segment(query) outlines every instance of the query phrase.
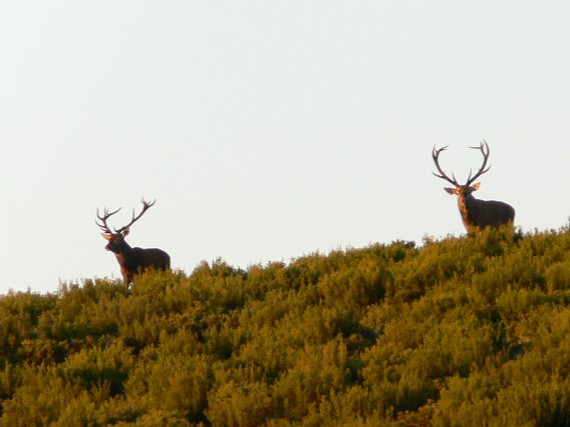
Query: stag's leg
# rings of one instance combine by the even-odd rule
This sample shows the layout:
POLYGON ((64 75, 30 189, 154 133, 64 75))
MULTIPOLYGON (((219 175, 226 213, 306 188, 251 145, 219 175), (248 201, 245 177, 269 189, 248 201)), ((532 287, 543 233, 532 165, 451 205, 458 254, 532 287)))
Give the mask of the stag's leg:
POLYGON ((133 282, 133 275, 130 271, 126 269, 122 269, 123 280, 124 280, 125 285, 129 286, 129 284, 133 282))

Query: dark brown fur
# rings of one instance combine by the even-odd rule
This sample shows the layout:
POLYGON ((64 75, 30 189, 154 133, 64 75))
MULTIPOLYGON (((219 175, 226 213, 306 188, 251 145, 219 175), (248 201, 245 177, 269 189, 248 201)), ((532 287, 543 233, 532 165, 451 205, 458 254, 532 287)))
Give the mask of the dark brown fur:
POLYGON ((156 248, 147 248, 145 249, 137 247, 132 248, 124 239, 123 234, 117 233, 110 234, 104 233, 103 235, 109 242, 105 248, 114 253, 121 268, 121 272, 125 283, 128 284, 132 282, 135 274, 141 273, 152 268, 166 270, 170 267, 170 256, 163 250, 156 248))
POLYGON ((458 195, 458 205, 464 226, 468 231, 474 228, 479 230, 488 226, 495 228, 507 224, 514 224, 515 211, 513 207, 506 203, 500 201, 490 200, 488 201, 475 199, 471 193, 479 188, 479 183, 471 187, 462 185, 455 188, 445 188, 446 192, 458 195))

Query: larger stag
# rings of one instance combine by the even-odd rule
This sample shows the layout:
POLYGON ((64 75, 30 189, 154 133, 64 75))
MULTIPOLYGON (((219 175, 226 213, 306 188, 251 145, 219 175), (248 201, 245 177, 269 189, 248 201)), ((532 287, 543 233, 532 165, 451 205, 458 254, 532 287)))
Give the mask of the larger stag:
POLYGON ((480 183, 472 183, 481 175, 489 171, 487 164, 490 152, 487 142, 483 140, 478 147, 468 147, 480 150, 483 156, 483 162, 477 173, 472 177, 470 172, 466 183, 462 185, 458 183, 454 175, 450 179, 439 165, 439 154, 447 148, 447 146, 437 149, 435 145, 431 153, 439 174, 431 172, 436 176, 450 182, 454 187, 444 189, 450 194, 458 196, 458 205, 464 226, 469 231, 473 229, 479 230, 488 227, 498 227, 505 224, 513 224, 515 215, 515 211, 513 207, 506 203, 492 200, 488 201, 475 199, 472 193, 480 188, 480 183))
POLYGON ((131 283, 135 274, 141 273, 151 268, 167 270, 170 266, 170 257, 165 251, 155 248, 150 248, 146 249, 135 247, 133 248, 123 239, 129 234, 130 228, 155 202, 149 203, 142 198, 143 208, 139 215, 135 216, 134 208, 132 218, 129 224, 118 229, 111 230, 107 224, 107 220, 121 209, 120 208, 110 213, 106 207, 102 216, 97 208, 97 217, 100 222, 96 221, 96 223, 103 231, 102 235, 108 242, 105 249, 114 253, 120 266, 124 281, 127 284, 131 283))

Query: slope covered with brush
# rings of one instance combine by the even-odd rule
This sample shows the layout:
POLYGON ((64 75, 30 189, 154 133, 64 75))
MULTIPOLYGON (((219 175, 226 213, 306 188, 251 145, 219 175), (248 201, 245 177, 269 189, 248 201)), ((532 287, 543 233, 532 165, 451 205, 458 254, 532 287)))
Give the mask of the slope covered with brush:
POLYGON ((78 425, 162 426, 199 425, 267 426, 380 425, 406 426, 425 425, 569 425, 570 417, 570 230, 513 235, 506 231, 488 231, 476 236, 425 241, 420 249, 409 241, 305 256, 286 264, 279 262, 236 269, 219 260, 201 264, 189 275, 180 272, 148 273, 137 278, 131 290, 116 281, 100 280, 62 285, 57 294, 11 293, 0 297, 0 376, 1 422, 3 426, 78 425))

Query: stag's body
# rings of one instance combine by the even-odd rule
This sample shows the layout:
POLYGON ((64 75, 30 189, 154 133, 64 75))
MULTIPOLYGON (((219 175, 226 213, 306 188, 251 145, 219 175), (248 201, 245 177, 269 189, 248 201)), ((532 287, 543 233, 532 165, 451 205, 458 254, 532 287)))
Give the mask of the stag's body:
POLYGON ((513 207, 506 203, 500 201, 490 200, 489 201, 477 199, 471 194, 480 187, 480 183, 472 184, 474 180, 488 171, 490 167, 485 169, 490 152, 487 143, 481 143, 479 147, 469 147, 481 150, 484 158, 483 164, 477 173, 471 178, 471 171, 465 185, 460 185, 452 174, 453 179, 448 177, 439 165, 438 161, 438 157, 441 151, 445 150, 448 147, 444 147, 438 150, 434 147, 432 152, 432 156, 439 173, 434 175, 447 181, 455 186, 452 188, 444 188, 448 193, 457 195, 458 199, 458 206, 465 228, 469 231, 473 229, 480 230, 486 227, 491 227, 495 228, 507 224, 513 225, 515 215, 515 211, 513 207))
POLYGON ((131 221, 128 225, 117 230, 113 233, 107 225, 106 220, 112 215, 119 211, 119 209, 109 214, 106 208, 102 217, 97 211, 97 216, 101 223, 97 223, 104 232, 102 235, 108 242, 105 249, 114 253, 121 268, 121 272, 125 283, 128 284, 132 282, 135 274, 141 273, 149 269, 158 269, 167 270, 170 266, 170 256, 163 250, 156 248, 147 248, 131 247, 124 239, 129 233, 129 229, 132 224, 141 217, 144 212, 155 203, 146 203, 143 198, 142 202, 144 207, 141 213, 136 218, 133 211, 133 217, 131 221))
POLYGON ((515 211, 513 207, 506 203, 500 201, 490 200, 481 200, 477 199, 469 192, 458 193, 458 206, 464 226, 468 231, 472 228, 478 229, 482 229, 487 226, 495 228, 514 221, 515 211))
POLYGON ((127 284, 132 282, 135 274, 140 273, 152 268, 166 270, 170 267, 170 256, 163 250, 156 248, 146 248, 132 247, 122 238, 109 243, 105 248, 114 253, 120 266, 122 275, 124 280, 127 284))

